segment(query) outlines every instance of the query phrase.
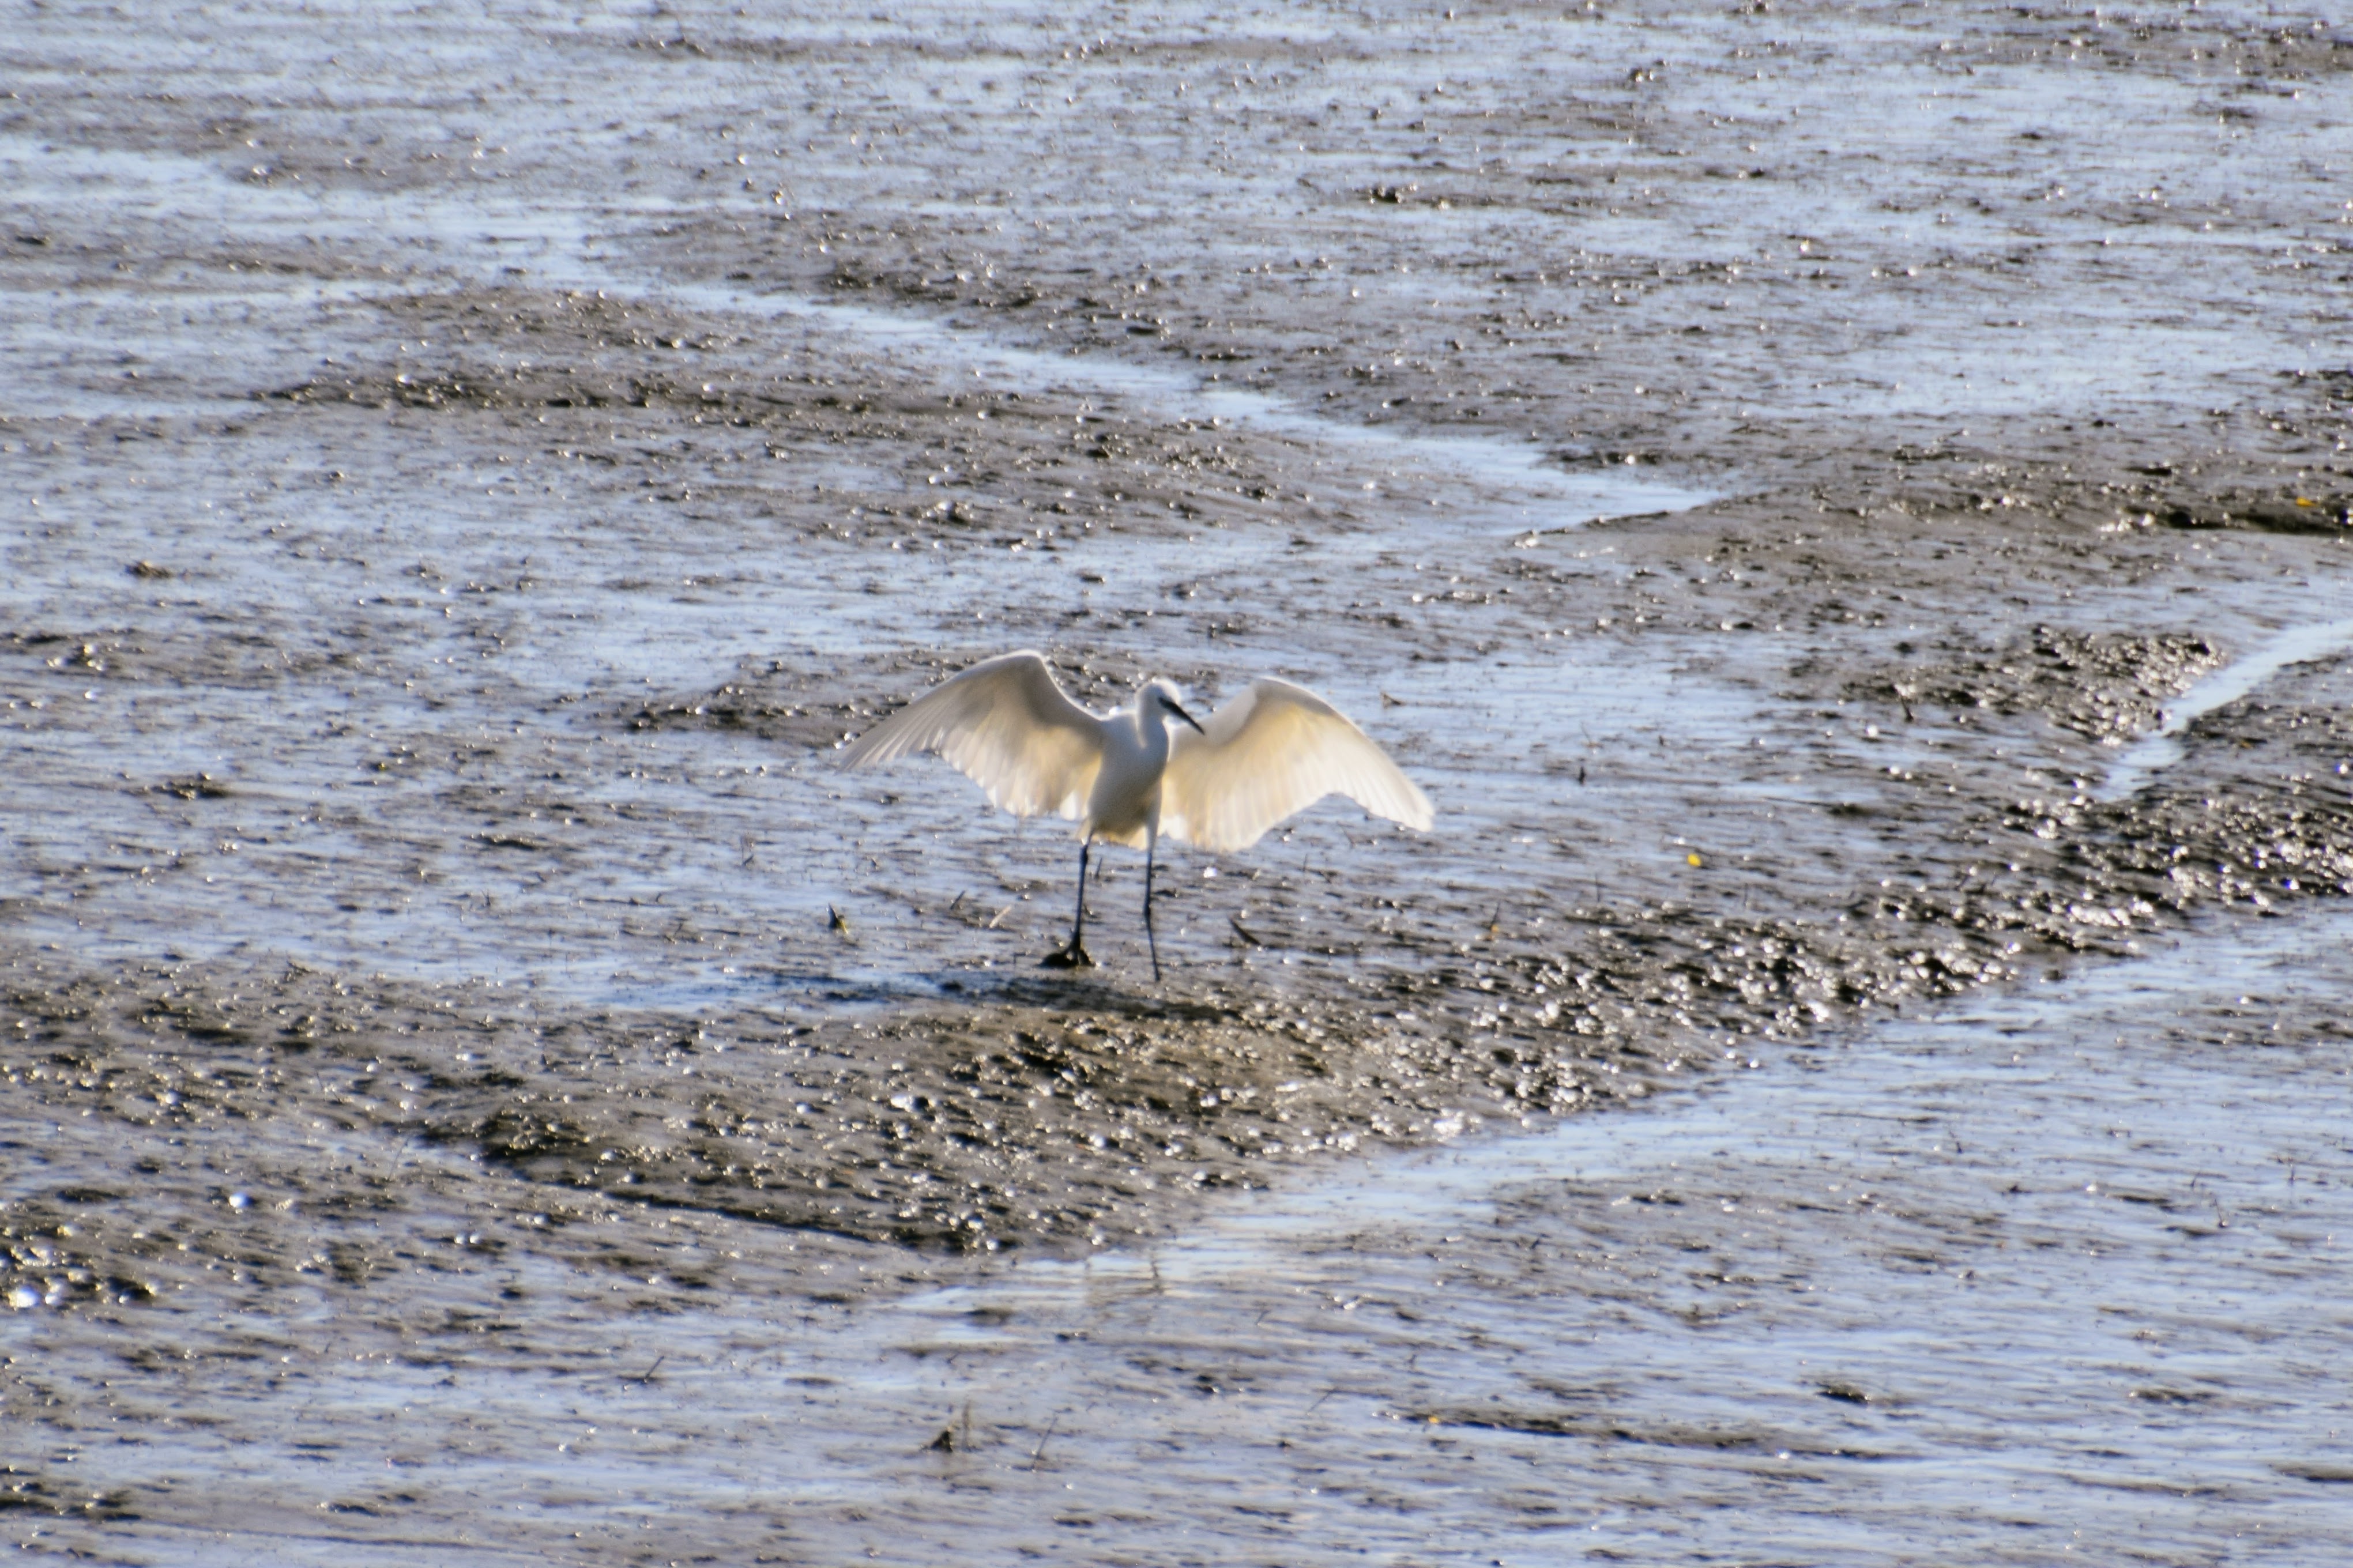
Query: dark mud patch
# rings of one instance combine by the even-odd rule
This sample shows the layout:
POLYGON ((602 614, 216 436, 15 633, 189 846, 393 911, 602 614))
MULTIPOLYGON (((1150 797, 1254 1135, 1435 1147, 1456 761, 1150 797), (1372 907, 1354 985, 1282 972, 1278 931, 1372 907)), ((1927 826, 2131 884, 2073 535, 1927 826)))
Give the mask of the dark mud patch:
POLYGON ((1891 1457, 1878 1452, 1809 1447, 1810 1439, 1786 1432, 1746 1426, 1639 1426, 1605 1413, 1505 1407, 1500 1400, 1489 1408, 1441 1407, 1400 1413, 1406 1420, 1433 1426, 1538 1436, 1574 1438, 1723 1453, 1788 1458, 1876 1460, 1891 1457))
POLYGON ((2145 635, 2086 632, 2042 626, 2008 648, 1970 658, 1895 666, 1848 683, 1849 695, 1894 703, 1912 722, 1915 707, 1989 710, 2006 716, 2032 712, 2095 741, 2113 742, 2156 727, 2167 700, 2180 694, 2221 661, 2221 653, 2203 637, 2185 633, 2145 635))
POLYGON ((564 437, 555 458, 592 479, 599 467, 676 466, 648 484, 676 502, 718 485, 750 495, 787 474, 834 498, 828 530, 862 536, 907 526, 1004 548, 1047 532, 1082 532, 1102 521, 1128 531, 1281 521, 1272 507, 1313 505, 1315 465, 1293 444, 1238 441, 1214 418, 1175 417, 1116 393, 1087 395, 1088 371, 1074 362, 1070 384, 1032 385, 979 384, 892 360, 889 341, 844 350, 839 323, 802 302, 750 332, 744 313, 769 314, 758 297, 726 295, 702 309, 603 299, 599 290, 503 291, 489 296, 412 296, 347 305, 345 336, 416 335, 391 364, 368 351, 293 383, 251 393, 259 404, 488 417, 505 427, 486 440, 564 437), (614 412, 666 435, 664 447, 615 447, 614 412), (871 483, 881 473, 921 475, 921 489, 871 483))
POLYGON ((360 660, 350 651, 302 638, 248 629, 228 616, 196 618, 212 624, 148 629, 119 628, 65 631, 42 628, 10 631, 0 644, 0 676, 16 689, 54 702, 79 696, 90 686, 161 684, 185 687, 266 688, 288 681, 323 677, 339 668, 356 668, 360 660))
POLYGON ((2284 495, 2269 496, 2226 492, 2191 504, 2168 506, 2156 516, 2168 527, 2189 530, 2242 528, 2270 532, 2334 536, 2353 526, 2353 501, 2343 496, 2284 495))
MULTIPOLYGON (((429 993, 289 968, 274 973, 187 966, 93 977, 26 954, 11 967, 5 1081, 26 1139, 42 1117, 132 1139, 143 1152, 114 1163, 116 1186, 37 1177, 45 1157, 20 1165, 5 1221, 17 1287, 53 1307, 151 1300, 185 1285, 195 1266, 269 1289, 322 1268, 346 1284, 364 1284, 386 1260, 363 1245, 315 1251, 335 1218, 404 1206, 396 1184, 373 1173, 306 1179, 301 1151, 320 1139, 417 1140, 458 1156, 438 1169, 439 1202, 489 1215, 541 1212, 540 1226, 617 1202, 958 1252, 1025 1246, 1054 1251, 1163 1233, 1210 1189, 1252 1185, 1319 1152, 1452 1134, 1472 1120, 1646 1091, 1648 1072, 1671 1075, 1686 1058, 1612 1026, 1608 1041, 1512 1049, 1308 1007, 1291 1016, 1258 999, 1145 1000, 1101 984, 1016 981, 950 1010, 902 1006, 873 1024, 763 1011, 716 1016, 551 1010, 543 999, 487 985, 429 993), (195 1175, 179 1152, 192 1137, 235 1143, 250 1128, 249 1157, 195 1175)), ((510 1227, 468 1246, 530 1245, 510 1227)))

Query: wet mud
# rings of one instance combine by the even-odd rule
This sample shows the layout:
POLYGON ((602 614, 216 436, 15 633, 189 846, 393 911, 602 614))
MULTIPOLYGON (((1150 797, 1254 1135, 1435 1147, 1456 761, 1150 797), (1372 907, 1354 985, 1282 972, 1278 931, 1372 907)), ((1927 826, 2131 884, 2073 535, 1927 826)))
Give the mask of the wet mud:
MULTIPOLYGON (((1615 6, 1222 19, 1205 12, 815 16, 755 8, 425 18, 396 38, 328 10, 262 33, 193 9, 139 34, 51 7, 9 30, 0 127, 0 474, 6 479, 0 773, 0 1215, 13 1453, 0 1513, 32 1545, 136 1562, 264 1531, 289 1562, 466 1542, 528 1560, 903 1558, 957 1497, 1078 1489, 1060 1551, 1169 1562, 1304 1553, 1323 1505, 1187 1502, 1138 1479, 1118 1434, 1190 1449, 1195 1499, 1247 1491, 1270 1452, 1355 1467, 1377 1420, 1428 1431, 1360 1504, 1419 1524, 1361 1542, 1400 1560, 1721 1555, 1704 1509, 1880 1518, 1849 1457, 1914 1436, 1831 1433, 1766 1396, 1705 1408, 1568 1365, 1407 1377, 1425 1331, 1315 1331, 1249 1373, 1250 1322, 1303 1270, 1339 1302, 1382 1278, 1404 1323, 1446 1316, 1405 1262, 1474 1228, 1498 1312, 1714 1324, 1715 1307, 1628 1296, 1712 1205, 1482 1175, 1406 1228, 1242 1255, 1217 1238, 1405 1180, 1423 1148, 1559 1150, 1692 1109, 1909 1093, 1854 1064, 1884 1039, 1973 1061, 2043 999, 2107 1034, 2167 1115, 2221 1105, 2291 1047, 2313 1104, 2342 1082, 2327 942, 2353 879, 2353 527, 2340 132, 2353 41, 2327 21, 2232 5, 2145 16, 1615 6), (1210 700, 1272 672, 1330 694, 1430 791, 1440 821, 1423 837, 1327 805, 1241 856, 1171 853, 1157 890, 1166 984, 1149 984, 1134 858, 1113 855, 1088 895, 1095 974, 1040 973, 1069 919, 1077 857, 1060 826, 993 817, 944 766, 843 775, 832 751, 934 679, 1012 647, 1041 647, 1074 696, 1105 705, 1156 672, 1210 700), (1077 1410, 1008 1416, 892 1337, 962 1290, 983 1330, 1040 1310, 1022 1281, 1158 1275, 1220 1279, 1125 1321, 1121 1357, 1207 1410, 1250 1385, 1355 1389, 1323 1425, 1197 1429, 1075 1341, 1021 1341, 1077 1410), (504 1492, 454 1458, 557 1436, 539 1402, 589 1372, 670 1424, 625 1479, 523 1468, 569 1500, 504 1492), (756 1343, 844 1436, 806 1489, 698 1460, 759 1438, 691 1405, 756 1343), (1611 1542, 1542 1535, 1617 1444, 1683 1455, 1652 1522, 1611 1542), (2270 966, 2268 1035, 2223 1018, 2232 964, 2270 966), (300 1403, 328 1454, 396 1449, 362 1481, 269 1429, 300 1403), (295 1509, 221 1478, 311 1475, 337 1478, 295 1509), (1543 1508, 1509 1477, 1547 1441, 1543 1508), (153 1458, 93 1463, 100 1425, 153 1458)), ((2150 1376, 2112 1442, 2336 1419, 2332 1398, 2228 1393, 2324 1358, 2329 1328, 2284 1317, 2274 1338, 2215 1342, 2211 1393, 2150 1376)), ((1849 1292, 1905 1246, 1781 1194, 1771 1245, 1849 1292)), ((1914 1461, 2008 1465, 2007 1394, 1955 1374, 1914 1461)), ((1908 1561, 1942 1541, 1895 1516, 1791 1539, 1790 1561, 1908 1561)), ((2344 1456, 2317 1440, 2229 1483, 2247 1505, 2327 1486, 2344 1456)), ((2155 1561, 2213 1563, 2255 1548, 2138 1514, 2155 1561)), ((1880 1420, 1871 1377, 1834 1369, 1801 1408, 1880 1420)), ((1909 1176, 1921 1214, 1975 1205, 1976 1166, 1909 1176)), ((2287 1302, 2336 1265, 2300 1242, 2266 1265, 2287 1302)), ((2109 1284, 2096 1269, 2034 1285, 2089 1314, 2109 1284)), ((2037 1089, 2010 1108, 2021 1162, 2063 1158, 2036 1142, 2037 1089)), ((2278 1561, 2337 1539, 2295 1501, 2278 1561)), ((2007 1560, 1973 1522, 1942 1562, 2007 1560)), ((1939 1218, 1938 1268, 1980 1245, 1939 1218)), ((2187 1143, 2132 1179, 2189 1180, 2187 1143)))

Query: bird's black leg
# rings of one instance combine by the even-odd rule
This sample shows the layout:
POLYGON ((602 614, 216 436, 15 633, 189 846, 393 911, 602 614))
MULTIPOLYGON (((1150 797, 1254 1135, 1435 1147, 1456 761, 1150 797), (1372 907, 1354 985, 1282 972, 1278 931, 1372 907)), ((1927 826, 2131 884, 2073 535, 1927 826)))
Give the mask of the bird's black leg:
POLYGON ((1092 842, 1090 838, 1082 841, 1078 883, 1078 896, 1072 931, 1065 948, 1050 954, 1040 962, 1042 967, 1065 968, 1094 967, 1094 962, 1083 947, 1082 939, 1088 860, 1092 842))
POLYGON ((1156 848, 1156 830, 1147 828, 1147 857, 1145 884, 1145 902, 1144 914, 1155 984, 1160 984, 1161 973, 1157 953, 1152 908, 1155 859, 1156 848))

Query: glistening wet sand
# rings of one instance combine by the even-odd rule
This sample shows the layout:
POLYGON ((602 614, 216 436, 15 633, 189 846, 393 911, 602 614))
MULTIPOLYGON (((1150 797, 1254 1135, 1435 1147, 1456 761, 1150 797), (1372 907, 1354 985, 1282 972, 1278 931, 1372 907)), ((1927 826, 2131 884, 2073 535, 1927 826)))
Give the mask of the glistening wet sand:
POLYGON ((0 1190, 16 1539, 107 1560, 420 1555, 454 1541, 555 1561, 926 1559, 955 1520, 977 1554, 1214 1562, 1253 1553, 1989 1562, 2079 1549, 2185 1563, 2341 1553, 2337 1192, 2341 897, 2353 883, 2339 32, 2256 5, 2100 16, 1626 6, 1568 14, 901 12, 865 20, 732 8, 411 16, 27 14, 0 45, 15 94, 0 121, 0 476, 5 476, 0 1190), (989 817, 944 768, 844 778, 830 748, 941 673, 1013 646, 1039 646, 1091 701, 1161 671, 1210 698, 1272 671, 1329 692, 1431 790, 1440 828, 1417 837, 1328 807, 1242 857, 1170 858, 1161 987, 1145 984, 1136 866, 1115 858, 1094 901, 1098 975, 1042 977, 1076 860, 1060 831, 989 817), (2209 1187, 2263 1218, 2197 1236, 2209 1187))

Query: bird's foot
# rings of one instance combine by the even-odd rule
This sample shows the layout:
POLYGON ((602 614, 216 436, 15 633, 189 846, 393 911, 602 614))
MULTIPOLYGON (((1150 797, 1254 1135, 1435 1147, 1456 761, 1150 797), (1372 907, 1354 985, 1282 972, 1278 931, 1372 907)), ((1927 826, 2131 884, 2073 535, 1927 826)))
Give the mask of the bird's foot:
POLYGON ((1081 969, 1096 967, 1095 962, 1080 942, 1074 941, 1062 949, 1050 953, 1040 961, 1040 967, 1059 969, 1081 969))

